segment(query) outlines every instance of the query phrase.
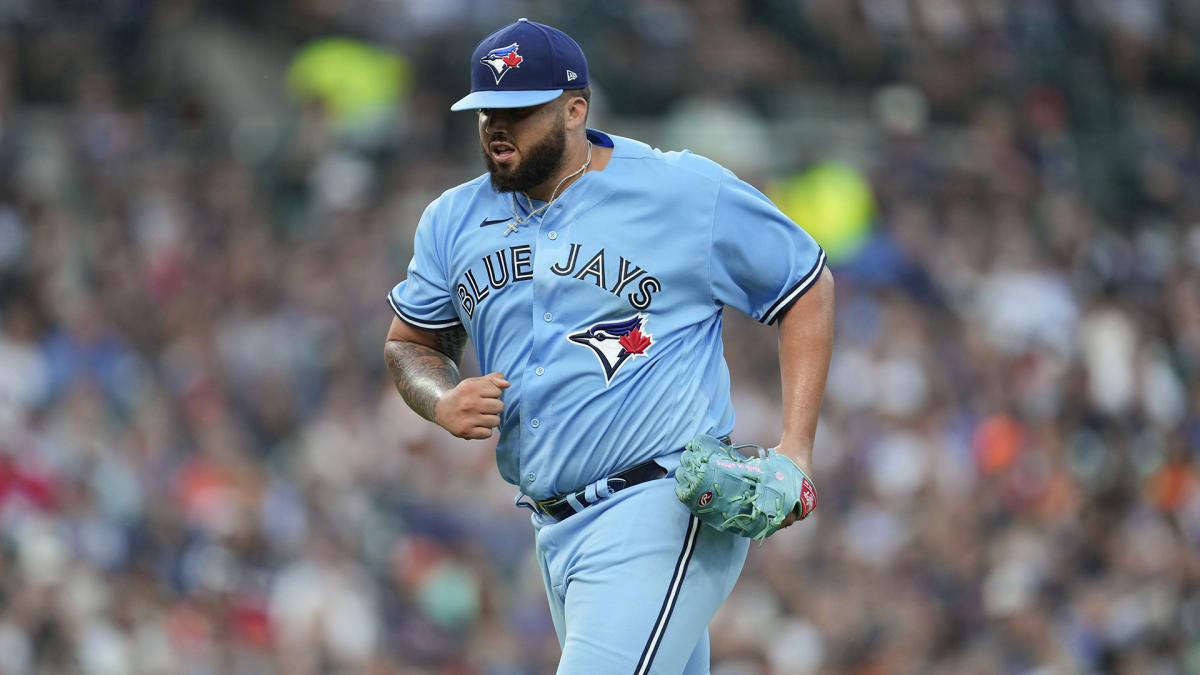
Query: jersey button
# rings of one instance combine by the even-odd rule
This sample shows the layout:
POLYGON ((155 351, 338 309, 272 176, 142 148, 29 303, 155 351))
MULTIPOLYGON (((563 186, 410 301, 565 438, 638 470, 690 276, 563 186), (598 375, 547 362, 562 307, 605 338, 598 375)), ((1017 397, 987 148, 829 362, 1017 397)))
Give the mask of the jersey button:
POLYGON ((544 315, 544 321, 547 322, 551 322, 553 318, 553 316, 550 312, 546 312, 544 315))
POLYGON ((550 240, 554 240, 558 237, 556 231, 550 231, 547 236, 550 240))
POLYGON ((533 483, 536 479, 536 474, 531 472, 531 473, 527 474, 527 480, 529 483, 533 483))
POLYGON ((543 375, 545 371, 546 370, 542 367, 537 367, 535 370, 535 374, 539 376, 543 375))
POLYGON ((530 426, 534 428, 538 428, 540 426, 540 422, 537 418, 533 418, 530 422, 530 426))

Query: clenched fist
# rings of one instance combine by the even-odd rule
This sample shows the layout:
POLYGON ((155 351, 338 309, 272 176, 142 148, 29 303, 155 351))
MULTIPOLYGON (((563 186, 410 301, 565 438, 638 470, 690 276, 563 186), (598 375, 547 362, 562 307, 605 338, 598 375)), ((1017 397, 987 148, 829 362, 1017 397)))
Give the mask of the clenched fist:
POLYGON ((511 385, 500 372, 494 372, 482 376, 464 379, 440 397, 434 409, 434 421, 455 436, 466 439, 486 439, 492 435, 492 429, 500 425, 500 413, 505 407, 500 398, 504 389, 511 385))

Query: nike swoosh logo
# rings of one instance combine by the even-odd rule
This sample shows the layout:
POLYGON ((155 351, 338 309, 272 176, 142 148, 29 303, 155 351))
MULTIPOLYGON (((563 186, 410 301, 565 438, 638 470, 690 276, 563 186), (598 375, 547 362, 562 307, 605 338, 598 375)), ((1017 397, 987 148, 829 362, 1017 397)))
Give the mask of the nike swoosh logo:
POLYGON ((511 220, 511 218, 502 218, 500 219, 485 219, 480 223, 480 227, 485 227, 492 224, 507 222, 511 220))

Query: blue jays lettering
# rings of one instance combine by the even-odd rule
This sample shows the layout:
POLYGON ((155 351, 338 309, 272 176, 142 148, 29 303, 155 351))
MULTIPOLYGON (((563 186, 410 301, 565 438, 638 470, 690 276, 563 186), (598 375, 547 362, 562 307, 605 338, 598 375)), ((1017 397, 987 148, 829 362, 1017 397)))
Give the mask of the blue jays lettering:
MULTIPOLYGON (((617 255, 616 260, 602 248, 580 265, 582 244, 571 243, 566 259, 553 264, 549 269, 554 274, 587 282, 618 297, 625 293, 625 298, 634 309, 647 310, 653 301, 653 294, 662 290, 661 281, 623 256, 617 255)), ((528 245, 519 245, 496 251, 465 271, 456 287, 456 294, 460 305, 468 318, 473 318, 476 308, 495 291, 499 292, 512 282, 526 281, 533 279, 532 248, 528 245)))

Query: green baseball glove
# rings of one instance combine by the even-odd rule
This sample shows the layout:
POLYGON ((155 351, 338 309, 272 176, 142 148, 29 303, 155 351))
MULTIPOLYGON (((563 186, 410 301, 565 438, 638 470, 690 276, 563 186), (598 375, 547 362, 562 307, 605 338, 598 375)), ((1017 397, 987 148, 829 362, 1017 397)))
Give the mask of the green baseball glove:
POLYGON ((681 458, 681 465, 676 471, 676 496, 704 523, 720 531, 728 531, 760 541, 777 531, 790 513, 797 511, 799 520, 805 518, 816 508, 817 495, 811 479, 788 457, 752 444, 727 445, 712 436, 700 434, 687 444, 681 458), (736 450, 747 447, 756 449, 758 457, 747 458, 736 450))

